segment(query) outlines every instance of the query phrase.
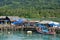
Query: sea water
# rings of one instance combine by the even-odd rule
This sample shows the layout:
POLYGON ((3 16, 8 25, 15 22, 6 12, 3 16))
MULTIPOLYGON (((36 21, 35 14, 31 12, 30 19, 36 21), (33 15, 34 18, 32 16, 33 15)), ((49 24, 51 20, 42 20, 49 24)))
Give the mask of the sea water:
POLYGON ((26 32, 20 31, 22 32, 18 32, 14 31, 16 32, 0 32, 0 40, 60 40, 60 34, 53 35, 49 35, 45 34, 47 35, 44 34, 40 34, 36 33, 35 32, 31 34, 27 34, 26 32))

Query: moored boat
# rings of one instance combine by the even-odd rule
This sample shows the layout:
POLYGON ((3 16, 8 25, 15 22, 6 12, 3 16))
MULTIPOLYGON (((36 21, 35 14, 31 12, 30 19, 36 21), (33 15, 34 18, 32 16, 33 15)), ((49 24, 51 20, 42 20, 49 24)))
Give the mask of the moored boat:
POLYGON ((47 30, 43 30, 39 28, 36 29, 39 34, 46 34, 53 35, 57 33, 54 31, 47 30))

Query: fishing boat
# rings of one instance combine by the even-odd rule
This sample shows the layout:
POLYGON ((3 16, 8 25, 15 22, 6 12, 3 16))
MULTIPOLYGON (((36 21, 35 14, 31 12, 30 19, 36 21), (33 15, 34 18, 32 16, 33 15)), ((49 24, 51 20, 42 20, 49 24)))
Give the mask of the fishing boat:
POLYGON ((52 35, 57 33, 53 30, 54 31, 49 30, 45 29, 47 30, 43 30, 40 28, 35 29, 37 30, 37 33, 42 34, 47 34, 52 35))
POLYGON ((43 34, 56 34, 55 29, 53 27, 49 27, 48 24, 43 24, 39 23, 37 28, 36 29, 38 33, 43 34))

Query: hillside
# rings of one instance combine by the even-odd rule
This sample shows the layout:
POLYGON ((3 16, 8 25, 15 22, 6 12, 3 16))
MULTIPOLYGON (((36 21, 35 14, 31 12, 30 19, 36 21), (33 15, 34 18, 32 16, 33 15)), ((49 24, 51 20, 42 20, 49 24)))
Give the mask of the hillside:
POLYGON ((59 13, 60 15, 60 10, 59 12, 60 8, 60 0, 0 0, 0 16, 3 16, 1 15, 6 16, 4 15, 9 16, 18 16, 28 18, 35 18, 48 17, 60 17, 59 13))

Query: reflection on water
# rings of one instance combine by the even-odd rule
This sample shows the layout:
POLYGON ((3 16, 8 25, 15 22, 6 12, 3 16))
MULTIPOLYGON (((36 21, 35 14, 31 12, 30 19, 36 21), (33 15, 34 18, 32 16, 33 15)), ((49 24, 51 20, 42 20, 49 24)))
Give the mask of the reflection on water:
POLYGON ((59 34, 55 35, 46 35, 34 33, 32 34, 27 34, 24 32, 9 32, 11 33, 5 32, 0 32, 0 40, 60 40, 60 35, 59 34))

